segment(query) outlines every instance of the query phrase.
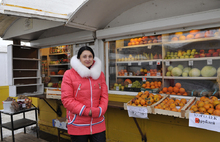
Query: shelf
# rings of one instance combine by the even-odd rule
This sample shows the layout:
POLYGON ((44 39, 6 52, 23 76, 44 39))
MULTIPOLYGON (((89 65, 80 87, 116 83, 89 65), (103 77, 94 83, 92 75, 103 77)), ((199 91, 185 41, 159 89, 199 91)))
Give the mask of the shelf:
POLYGON ((218 78, 216 77, 171 77, 165 76, 164 79, 184 79, 188 80, 186 79, 191 80, 215 80, 218 78))
POLYGON ((220 58, 220 57, 205 57, 201 58, 193 58, 179 59, 165 59, 161 61, 171 61, 175 62, 178 61, 176 62, 181 61, 199 61, 211 59, 214 60, 219 60, 220 58))
POLYGON ((186 43, 196 42, 205 41, 216 40, 220 40, 220 37, 211 37, 209 38, 205 38, 193 39, 189 40, 177 41, 173 41, 162 43, 165 44, 176 44, 181 43, 179 44, 186 43))
POLYGON ((39 86, 44 84, 26 84, 16 85, 17 84, 13 85, 17 87, 30 86, 39 86))
POLYGON ((63 75, 51 75, 48 77, 63 77, 63 75))
POLYGON ((49 54, 49 56, 57 55, 70 54, 70 52, 64 52, 62 53, 57 53, 49 54))
POLYGON ((117 49, 130 48, 135 48, 140 47, 151 46, 158 45, 162 45, 162 43, 152 43, 150 44, 144 44, 138 45, 126 46, 117 48, 117 49))
MULTIPOLYGON (((37 122, 32 120, 23 118, 24 119, 21 119, 13 121, 14 126, 14 130, 15 130, 29 126, 37 123, 37 122)), ((2 127, 8 129, 8 130, 12 130, 11 123, 12 122, 10 122, 2 124, 2 127)))
POLYGON ((40 79, 42 77, 16 77, 18 78, 13 78, 14 80, 17 79, 40 79))
POLYGON ((162 76, 117 76, 117 78, 162 78, 162 76))
POLYGON ((13 69, 13 71, 38 71, 40 69, 13 69))
POLYGON ((61 66, 66 65, 70 65, 70 63, 64 63, 62 64, 49 64, 49 66, 61 66))
POLYGON ((16 94, 19 96, 20 95, 31 96, 38 95, 42 95, 44 93, 42 92, 34 92, 36 93, 30 92, 32 93, 28 93, 16 94))
MULTIPOLYGON (((151 60, 142 60, 128 61, 116 61, 116 63, 141 63, 144 62, 142 63, 147 62, 151 62, 164 61, 161 59, 155 59, 151 60)), ((219 57, 219 59, 220 59, 220 58, 219 57)))
POLYGON ((13 60, 21 60, 34 61, 40 61, 40 59, 30 58, 13 58, 13 60))

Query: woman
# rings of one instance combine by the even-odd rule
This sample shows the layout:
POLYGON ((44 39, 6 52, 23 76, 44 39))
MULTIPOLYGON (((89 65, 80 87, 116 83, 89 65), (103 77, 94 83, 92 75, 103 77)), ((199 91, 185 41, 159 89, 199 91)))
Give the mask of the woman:
POLYGON ((68 124, 67 129, 68 127, 68 133, 70 134, 72 142, 88 142, 88 139, 90 139, 90 142, 106 142, 105 131, 106 129, 104 115, 107 109, 108 101, 108 94, 107 87, 104 74, 101 70, 101 62, 94 54, 93 50, 89 46, 85 46, 80 48, 77 55, 73 56, 70 63, 72 67, 72 69, 66 71, 63 77, 61 88, 61 94, 62 92, 61 99, 63 104, 67 111, 68 124))

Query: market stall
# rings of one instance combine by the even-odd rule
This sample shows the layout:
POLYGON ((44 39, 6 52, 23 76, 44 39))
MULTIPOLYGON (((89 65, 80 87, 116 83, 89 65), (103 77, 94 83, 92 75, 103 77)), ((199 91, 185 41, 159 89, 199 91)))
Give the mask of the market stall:
POLYGON ((88 1, 69 17, 65 27, 59 22, 50 21, 50 24, 46 24, 48 21, 33 19, 33 25, 39 25, 33 29, 23 30, 22 22, 26 19, 22 18, 13 24, 8 30, 5 35, 6 39, 20 38, 31 42, 31 46, 36 47, 42 51, 38 55, 39 59, 31 62, 38 62, 38 66, 43 70, 38 70, 39 84, 42 95, 38 96, 40 130, 57 136, 57 129, 53 127, 52 120, 65 117, 65 110, 60 100, 60 83, 64 71, 70 68, 68 62, 70 57, 76 53, 79 47, 86 44, 92 46, 95 50, 95 54, 99 56, 103 63, 102 69, 105 73, 109 91, 109 107, 105 116, 107 129, 107 141, 177 141, 216 141, 220 138, 218 129, 206 127, 197 124, 194 117, 213 118, 218 119, 219 84, 217 79, 220 58, 219 53, 220 26, 219 21, 219 2, 212 0, 198 1, 194 0, 188 1, 121 1, 113 3, 109 1, 88 1), (12 34, 14 29, 18 29, 16 35, 12 34), (70 46, 70 50, 65 49, 70 46), (203 103, 198 104, 201 100, 203 103), (94 17, 92 21, 90 17, 94 17))

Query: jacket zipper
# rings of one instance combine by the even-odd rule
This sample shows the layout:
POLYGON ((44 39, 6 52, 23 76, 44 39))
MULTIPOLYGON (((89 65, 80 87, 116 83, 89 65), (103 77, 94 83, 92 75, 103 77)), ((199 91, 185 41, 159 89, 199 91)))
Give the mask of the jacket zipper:
MULTIPOLYGON (((92 87, 90 77, 89 80, 90 84, 91 96, 91 108, 92 106, 92 87)), ((92 124, 93 118, 91 118, 90 129, 90 134, 92 134, 92 124)))
POLYGON ((80 91, 81 84, 79 84, 75 97, 76 99, 78 92, 79 89, 80 91))
POLYGON ((99 85, 99 89, 101 89, 101 87, 100 83, 98 83, 99 85))

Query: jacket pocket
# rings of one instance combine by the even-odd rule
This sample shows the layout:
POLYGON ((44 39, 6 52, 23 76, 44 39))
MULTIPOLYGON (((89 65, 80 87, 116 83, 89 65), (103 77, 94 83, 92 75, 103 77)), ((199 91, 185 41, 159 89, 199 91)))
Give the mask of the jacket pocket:
POLYGON ((76 114, 73 114, 69 113, 68 120, 68 125, 81 126, 90 126, 91 124, 91 118, 86 116, 80 116, 76 114))

